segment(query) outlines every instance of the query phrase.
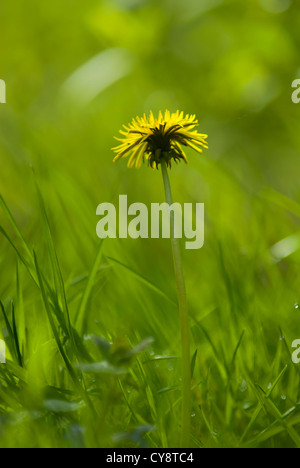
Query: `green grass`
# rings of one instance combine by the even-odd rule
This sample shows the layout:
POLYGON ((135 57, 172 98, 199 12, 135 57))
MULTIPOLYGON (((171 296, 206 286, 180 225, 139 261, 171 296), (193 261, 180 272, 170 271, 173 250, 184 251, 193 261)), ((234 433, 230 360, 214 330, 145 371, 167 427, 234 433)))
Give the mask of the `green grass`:
POLYGON ((125 160, 113 165, 113 135, 134 116, 161 109, 182 110, 199 118, 199 131, 208 134, 209 149, 202 156, 187 150, 189 165, 174 165, 170 174, 174 202, 205 203, 205 243, 202 249, 190 252, 181 245, 188 302, 192 376, 191 447, 300 447, 300 366, 293 363, 291 343, 300 337, 300 267, 300 158, 299 107, 291 102, 292 81, 299 77, 299 9, 296 1, 279 14, 267 10, 272 2, 229 0, 92 0, 85 2, 0 0, 1 79, 6 80, 7 104, 0 104, 0 337, 7 345, 7 364, 0 364, 0 447, 179 447, 181 427, 181 396, 180 333, 175 280, 169 239, 106 239, 102 242, 96 237, 96 207, 103 202, 118 203, 119 194, 127 194, 129 204, 165 201, 160 171, 152 171, 145 165, 139 170, 127 170, 125 160))
MULTIPOLYGON (((35 250, 26 240, 5 201, 1 197, 1 205, 6 227, 0 227, 7 247, 14 253, 16 269, 10 285, 11 295, 2 299, 1 310, 5 340, 8 348, 8 362, 0 367, 1 446, 36 447, 175 447, 179 445, 181 395, 179 349, 179 320, 175 299, 165 291, 163 282, 156 284, 122 261, 107 254, 105 242, 99 242, 87 273, 82 271, 81 277, 64 279, 41 192, 36 190, 39 224, 42 242, 35 250), (116 296, 114 314, 108 306, 112 294, 116 296), (128 324, 128 306, 131 310, 131 320, 136 322, 134 328, 128 324), (123 315, 121 290, 128 304, 123 315)), ((280 318, 283 302, 278 302, 278 294, 288 293, 276 290, 285 277, 280 269, 284 265, 266 258, 257 264, 257 257, 238 253, 212 241, 208 246, 213 266, 190 294, 190 324, 193 341, 192 373, 192 447, 299 447, 299 368, 291 362, 291 341, 295 337, 294 320, 298 311, 288 304, 285 318, 280 318), (203 307, 208 284, 215 296, 215 305, 203 307), (216 278, 210 283, 208 278, 213 272, 216 278), (244 270, 243 279, 237 272, 244 270)), ((173 282, 170 273, 167 282, 173 282)))

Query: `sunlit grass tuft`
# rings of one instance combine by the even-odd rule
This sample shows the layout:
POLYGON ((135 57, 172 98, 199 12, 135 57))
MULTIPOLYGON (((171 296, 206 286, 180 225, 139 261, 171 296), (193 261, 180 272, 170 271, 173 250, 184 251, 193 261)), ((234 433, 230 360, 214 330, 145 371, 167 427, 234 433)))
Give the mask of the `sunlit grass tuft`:
MULTIPOLYGON (((0 311, 3 336, 7 346, 7 363, 0 365, 0 447, 18 446, 31 447, 175 447, 180 433, 181 406, 180 363, 178 352, 180 339, 177 329, 175 291, 150 273, 146 276, 141 263, 123 255, 110 244, 97 244, 88 270, 73 276, 65 268, 62 253, 57 254, 49 216, 42 194, 38 189, 36 197, 39 214, 40 243, 33 246, 26 240, 5 201, 1 198, 3 218, 2 239, 10 253, 14 252, 16 268, 10 282, 10 292, 1 298, 0 311)), ((223 237, 217 246, 209 240, 207 248, 210 253, 208 279, 213 274, 213 280, 204 282, 205 307, 197 290, 190 289, 190 311, 193 342, 191 364, 192 379, 191 446, 198 447, 299 447, 299 367, 291 362, 291 341, 298 337, 295 328, 297 310, 293 306, 280 265, 266 254, 261 264, 254 256, 256 249, 243 256, 228 247, 223 237), (246 281, 238 273, 245 270, 246 281)), ((264 242, 257 230, 257 238, 263 246, 264 242)))

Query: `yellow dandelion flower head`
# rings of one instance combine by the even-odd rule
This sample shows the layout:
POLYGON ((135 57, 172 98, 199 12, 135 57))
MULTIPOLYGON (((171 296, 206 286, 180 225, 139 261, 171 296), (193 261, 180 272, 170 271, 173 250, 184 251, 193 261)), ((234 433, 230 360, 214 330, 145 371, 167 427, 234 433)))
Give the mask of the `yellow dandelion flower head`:
POLYGON ((149 116, 137 117, 120 131, 122 138, 114 138, 120 142, 118 146, 112 149, 116 154, 114 162, 122 158, 129 157, 128 166, 130 169, 135 164, 136 168, 140 168, 143 161, 147 160, 149 164, 152 168, 157 168, 163 158, 170 168, 173 159, 176 163, 183 159, 187 164, 187 157, 181 146, 190 147, 200 153, 202 153, 202 148, 208 148, 206 140, 207 135, 198 133, 194 128, 199 125, 195 115, 186 115, 182 112, 171 113, 167 109, 164 116, 161 111, 156 119, 151 111, 149 116))

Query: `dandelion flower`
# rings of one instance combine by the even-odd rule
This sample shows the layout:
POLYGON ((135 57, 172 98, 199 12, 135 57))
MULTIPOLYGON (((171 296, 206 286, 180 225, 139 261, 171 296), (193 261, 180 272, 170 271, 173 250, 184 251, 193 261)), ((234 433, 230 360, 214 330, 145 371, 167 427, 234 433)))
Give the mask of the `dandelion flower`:
MULTIPOLYGON (((140 168, 142 163, 146 160, 152 169, 158 168, 160 164, 164 185, 166 201, 169 207, 173 206, 173 200, 168 171, 168 167, 170 167, 173 159, 176 163, 183 159, 187 164, 187 158, 182 147, 189 147, 202 154, 203 148, 208 148, 206 140, 208 135, 198 133, 195 127, 199 126, 195 115, 186 115, 182 112, 171 113, 167 109, 164 115, 160 111, 157 119, 151 110, 149 117, 137 117, 120 131, 122 138, 115 138, 121 143, 116 147, 112 149, 116 154, 114 161, 128 157, 128 167, 140 168)), ((170 228, 174 270, 176 281, 178 297, 178 307, 180 319, 182 362, 182 410, 181 433, 181 447, 186 448, 190 446, 191 421, 191 369, 188 307, 179 240, 175 235, 175 221, 174 210, 170 210, 170 228)))
POLYGON ((190 147, 200 153, 202 153, 202 148, 208 148, 206 140, 207 135, 198 133, 194 128, 199 125, 195 115, 188 115, 184 116, 183 112, 170 113, 167 109, 164 116, 160 110, 158 118, 155 118, 151 110, 149 117, 137 117, 120 131, 122 138, 114 138, 122 143, 116 147, 111 149, 116 153, 114 162, 122 158, 129 157, 128 166, 130 169, 135 164, 136 168, 140 168, 143 161, 147 160, 151 168, 157 168, 163 159, 166 163, 170 168, 172 159, 177 163, 182 159, 187 163, 187 157, 181 146, 190 147))

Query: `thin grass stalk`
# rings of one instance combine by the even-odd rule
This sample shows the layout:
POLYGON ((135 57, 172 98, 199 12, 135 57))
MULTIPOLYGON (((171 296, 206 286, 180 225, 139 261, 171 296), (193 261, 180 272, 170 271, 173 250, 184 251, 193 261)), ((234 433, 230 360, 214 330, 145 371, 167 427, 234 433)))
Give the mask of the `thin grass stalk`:
MULTIPOLYGON (((171 242, 174 267, 177 289, 181 336, 181 350, 182 354, 181 358, 182 380, 182 416, 181 439, 181 448, 188 448, 190 441, 191 407, 191 387, 190 342, 189 330, 188 311, 186 291, 182 262, 179 239, 175 237, 174 224, 175 226, 174 213, 171 209, 170 212, 170 220, 171 242)), ((166 162, 162 158, 161 164, 166 200, 170 207, 173 203, 173 200, 167 166, 166 162)))

